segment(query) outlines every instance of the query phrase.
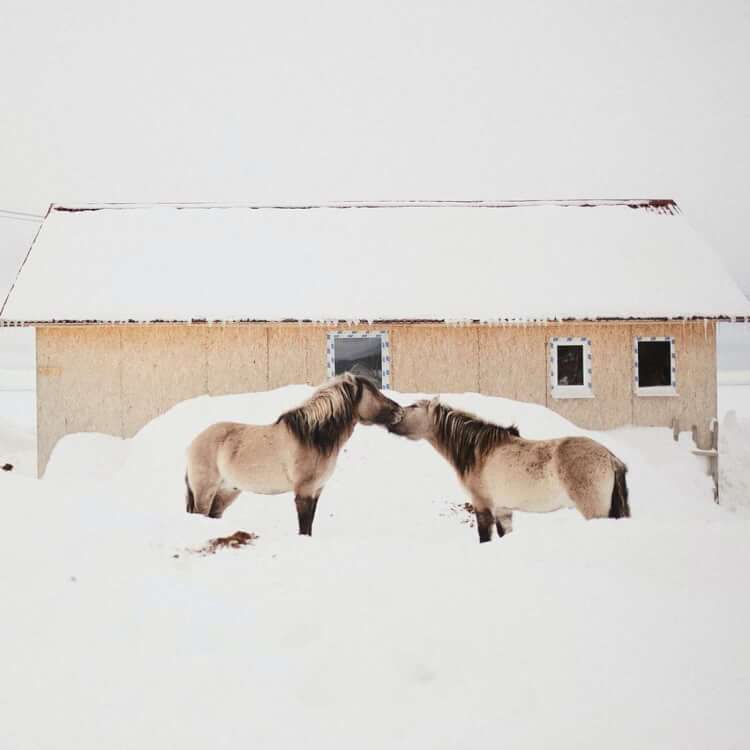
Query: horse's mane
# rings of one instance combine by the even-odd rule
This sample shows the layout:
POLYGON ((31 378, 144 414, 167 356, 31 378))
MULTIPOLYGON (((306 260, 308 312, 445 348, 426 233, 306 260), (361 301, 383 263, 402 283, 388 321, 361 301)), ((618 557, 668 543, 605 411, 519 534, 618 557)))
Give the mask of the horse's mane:
POLYGON ((477 463, 487 455, 498 445, 505 443, 512 437, 520 437, 518 429, 515 425, 505 427, 484 421, 475 415, 437 403, 433 411, 434 437, 438 445, 447 455, 460 475, 465 475, 475 467, 477 463))
POLYGON ((277 419, 277 423, 283 423, 302 444, 316 449, 324 455, 330 455, 338 446, 342 437, 354 424, 356 407, 362 396, 362 388, 370 384, 357 377, 351 379, 341 376, 333 379, 315 391, 311 397, 301 405, 284 413, 277 419))

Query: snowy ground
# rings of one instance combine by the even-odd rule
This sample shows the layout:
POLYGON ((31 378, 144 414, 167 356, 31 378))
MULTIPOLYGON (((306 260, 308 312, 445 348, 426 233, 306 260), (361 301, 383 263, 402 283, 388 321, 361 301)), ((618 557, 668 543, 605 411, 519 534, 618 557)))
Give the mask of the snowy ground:
MULTIPOLYGON (((222 418, 267 422, 311 392, 297 385, 264 394, 188 401, 147 426, 130 442, 82 434, 62 440, 42 482, 16 474, 0 474, 0 500, 3 504, 0 642, 0 746, 5 750, 76 748, 352 748, 456 748, 496 742, 513 748, 745 748, 750 726, 746 703, 750 682, 748 570, 750 566, 750 523, 712 504, 710 482, 686 440, 674 444, 669 430, 628 428, 595 435, 630 464, 632 520, 585 522, 572 512, 517 517, 513 535, 479 546, 460 490, 449 469, 428 446, 399 439, 377 428, 358 428, 320 502, 313 539, 298 538, 292 498, 243 495, 220 522, 183 513, 184 446, 202 426, 222 418), (188 550, 240 529, 260 535, 252 546, 201 557, 188 550)), ((528 438, 584 433, 543 407, 462 394, 444 400, 501 422, 515 421, 528 438)))
POLYGON ((35 334, 34 328, 22 328, 0 327, 0 466, 10 463, 21 473, 30 476, 36 476, 36 413, 35 334))
POLYGON ((721 374, 718 400, 720 424, 719 445, 720 492, 722 505, 727 509, 744 515, 750 518, 750 370, 721 374))
POLYGON ((27 369, 0 369, 0 466, 10 463, 21 473, 30 476, 36 475, 36 439, 35 435, 36 415, 36 401, 34 371, 27 369))
POLYGON ((740 372, 738 373, 726 373, 720 382, 718 390, 718 415, 721 422, 729 411, 734 410, 740 417, 750 418, 750 372, 740 372))

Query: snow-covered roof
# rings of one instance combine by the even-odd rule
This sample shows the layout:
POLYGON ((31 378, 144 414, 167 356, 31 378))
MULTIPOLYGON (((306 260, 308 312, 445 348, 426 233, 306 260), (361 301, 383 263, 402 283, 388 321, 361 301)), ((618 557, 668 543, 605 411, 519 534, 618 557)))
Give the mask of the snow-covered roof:
POLYGON ((107 204, 51 207, 1 312, 4 323, 120 321, 265 321, 288 320, 339 321, 473 321, 750 316, 750 305, 711 248, 692 229, 672 200, 578 200, 574 201, 346 203, 322 205, 107 204))

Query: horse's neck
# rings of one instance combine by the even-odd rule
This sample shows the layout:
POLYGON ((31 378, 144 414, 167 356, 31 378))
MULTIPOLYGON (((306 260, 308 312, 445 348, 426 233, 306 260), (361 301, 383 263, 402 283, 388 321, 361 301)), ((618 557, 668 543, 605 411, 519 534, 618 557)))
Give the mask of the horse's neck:
POLYGON ((351 437, 354 431, 356 425, 356 421, 355 421, 342 427, 340 427, 334 435, 335 444, 332 451, 333 455, 337 455, 351 437))
POLYGON ((453 468, 457 470, 453 457, 448 449, 441 444, 433 433, 426 438, 427 442, 433 447, 435 451, 445 459, 453 468))
POLYGON ((355 421, 345 427, 342 431, 339 440, 339 447, 343 446, 352 436, 357 422, 355 421))

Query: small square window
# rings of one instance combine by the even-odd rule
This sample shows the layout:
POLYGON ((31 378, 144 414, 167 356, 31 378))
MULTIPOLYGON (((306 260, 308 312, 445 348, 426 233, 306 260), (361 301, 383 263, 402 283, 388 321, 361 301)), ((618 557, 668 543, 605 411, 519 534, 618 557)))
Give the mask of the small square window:
POLYGON ((671 396, 676 395, 676 354, 673 337, 636 337, 634 351, 635 356, 634 367, 634 385, 636 394, 642 396, 671 396))
POLYGON ((327 367, 329 377, 349 372, 369 378, 380 388, 390 388, 390 350, 387 332, 372 333, 368 332, 337 332, 328 335, 327 352, 327 367))
POLYGON ((572 398, 593 398, 591 343, 589 339, 581 337, 554 337, 549 343, 550 384, 552 396, 557 399, 572 398))
POLYGON ((561 345, 557 347, 557 386, 569 386, 573 385, 580 386, 584 385, 584 376, 583 372, 584 358, 584 348, 582 344, 573 344, 571 345, 561 345))

